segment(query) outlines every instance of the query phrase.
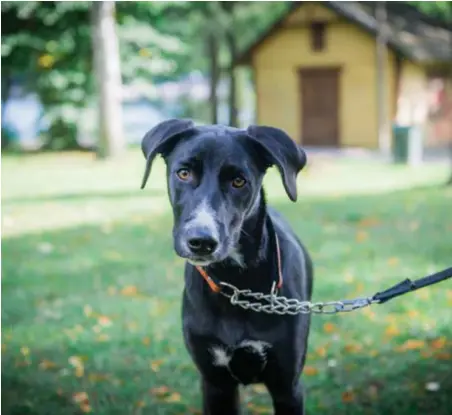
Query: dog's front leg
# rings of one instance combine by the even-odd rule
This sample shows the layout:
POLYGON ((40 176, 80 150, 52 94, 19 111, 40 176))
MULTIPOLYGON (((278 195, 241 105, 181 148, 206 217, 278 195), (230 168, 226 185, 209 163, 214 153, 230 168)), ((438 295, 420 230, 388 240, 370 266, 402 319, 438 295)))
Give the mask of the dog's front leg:
POLYGON ((301 385, 298 381, 297 384, 290 387, 285 388, 281 387, 267 385, 270 394, 272 399, 274 410, 274 415, 305 415, 304 406, 303 390, 301 385))
POLYGON ((219 387, 208 382, 207 380, 203 379, 202 383, 203 401, 203 415, 240 415, 240 407, 238 386, 230 384, 224 387, 219 387))

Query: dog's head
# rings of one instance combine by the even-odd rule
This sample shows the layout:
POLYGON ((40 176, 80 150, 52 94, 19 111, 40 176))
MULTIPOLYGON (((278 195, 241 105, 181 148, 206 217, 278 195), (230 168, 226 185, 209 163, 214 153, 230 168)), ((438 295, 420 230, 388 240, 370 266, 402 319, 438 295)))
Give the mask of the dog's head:
POLYGON ((174 215, 173 239, 176 253, 196 265, 206 265, 236 256, 238 242, 243 222, 248 217, 254 214, 259 205, 260 190, 265 172, 269 166, 276 165, 281 175, 286 192, 291 200, 295 201, 297 197, 296 176, 306 163, 305 153, 289 136, 279 129, 265 126, 251 126, 246 130, 216 125, 196 126, 189 120, 172 119, 159 124, 147 133, 142 141, 142 149, 147 162, 141 188, 145 187, 155 155, 161 154, 166 162, 168 191, 174 215))

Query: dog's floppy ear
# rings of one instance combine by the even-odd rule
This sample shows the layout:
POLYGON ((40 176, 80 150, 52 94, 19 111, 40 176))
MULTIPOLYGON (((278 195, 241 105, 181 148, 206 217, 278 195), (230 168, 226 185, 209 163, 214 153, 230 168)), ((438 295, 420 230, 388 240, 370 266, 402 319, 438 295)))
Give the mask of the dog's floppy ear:
POLYGON ((292 201, 297 201, 297 194, 296 179, 299 172, 306 164, 306 154, 285 132, 275 127, 250 125, 247 130, 247 136, 260 145, 265 151, 270 164, 276 165, 282 177, 284 186, 287 194, 292 201))
POLYGON ((194 127, 194 123, 190 120, 175 119, 171 119, 160 123, 150 130, 143 138, 141 144, 141 148, 146 159, 146 165, 144 175, 142 180, 141 189, 145 187, 147 181, 150 174, 152 163, 156 155, 161 152, 178 137, 183 133, 187 132, 194 127))

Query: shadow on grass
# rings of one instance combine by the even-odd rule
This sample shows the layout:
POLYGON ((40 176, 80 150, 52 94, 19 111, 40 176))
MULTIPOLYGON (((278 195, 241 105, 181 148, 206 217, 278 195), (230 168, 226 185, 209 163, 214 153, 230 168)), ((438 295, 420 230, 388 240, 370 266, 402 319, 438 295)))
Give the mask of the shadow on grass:
MULTIPOLYGON (((452 397, 449 392, 452 388, 451 363, 447 361, 422 357, 418 351, 407 351, 402 354, 397 350, 371 357, 358 353, 339 361, 338 366, 333 369, 325 367, 319 371, 320 382, 313 377, 303 377, 307 392, 308 413, 337 414, 380 414, 389 415, 412 414, 447 415, 452 405, 452 397), (403 363, 393 364, 396 359, 401 359, 403 363)), ((450 349, 446 353, 452 353, 450 349)))
POLYGON ((6 415, 42 415, 46 414, 51 415, 63 414, 74 415, 80 415, 84 413, 73 404, 69 398, 59 395, 57 391, 58 384, 54 382, 48 382, 45 384, 36 377, 36 375, 25 378, 17 376, 17 372, 13 370, 2 368, 2 394, 1 411, 6 415))
POLYGON ((131 198, 144 197, 148 199, 152 196, 164 196, 168 193, 163 189, 152 189, 152 194, 147 193, 134 190, 119 192, 118 191, 112 192, 107 192, 103 191, 101 192, 79 193, 60 193, 56 195, 48 195, 28 197, 10 198, 1 201, 6 206, 12 205, 31 204, 45 202, 74 201, 109 199, 131 198))
MULTIPOLYGON (((143 217, 143 223, 120 222, 106 230, 100 226, 89 226, 3 239, 2 286, 2 325, 4 349, 2 353, 3 408, 6 414, 77 414, 78 406, 70 402, 74 393, 87 392, 95 414, 164 414, 191 413, 190 407, 199 407, 198 375, 184 348, 180 328, 180 299, 182 288, 182 262, 172 253, 171 214, 166 214, 153 221, 143 217), (76 377, 69 359, 75 356, 83 360, 85 368, 84 376, 76 377), (58 370, 43 371, 40 367, 44 361, 57 365, 58 370), (16 366, 16 361, 30 359, 29 367, 16 366), (54 249, 42 251, 39 246, 44 242, 54 249), (100 381, 100 374, 109 376, 100 381)), ((364 414, 406 415, 416 413, 444 415, 450 412, 452 382, 450 360, 423 359, 417 351, 398 353, 386 349, 397 347, 407 339, 426 340, 440 336, 450 339, 450 306, 444 288, 433 289, 426 298, 413 294, 374 309, 375 319, 370 321, 364 311, 347 316, 314 316, 309 353, 317 353, 319 346, 325 350, 321 359, 308 359, 308 364, 317 367, 318 375, 305 377, 310 413, 357 415, 364 414), (388 323, 397 327, 391 346, 383 342, 388 323), (362 351, 344 358, 341 351, 358 341, 362 351), (429 381, 441 385, 437 392, 427 392, 425 386, 429 381), (327 359, 335 359, 338 364, 334 369, 328 368, 327 359), (366 354, 372 346, 378 353, 374 358, 366 354), (409 310, 417 317, 403 318, 409 310), (353 394, 343 395, 350 386, 353 394), (334 331, 324 329, 329 322, 334 331)), ((398 282, 401 278, 421 276, 431 267, 440 268, 450 265, 451 232, 445 232, 450 225, 449 202, 438 188, 335 199, 300 199, 299 204, 281 203, 276 206, 292 224, 295 230, 312 253, 317 271, 314 289, 316 299, 325 300, 354 297, 360 289, 369 294, 398 282)), ((442 352, 450 353, 450 343, 446 343, 442 352)))
MULTIPOLYGON (((2 412, 8 415, 50 415, 71 414, 78 415, 87 411, 80 409, 80 403, 74 402, 74 397, 86 391, 86 402, 98 413, 107 415, 138 414, 177 414, 200 413, 199 376, 191 362, 164 364, 157 374, 147 369, 145 357, 117 360, 110 359, 102 368, 101 374, 94 368, 86 372, 83 378, 53 376, 33 366, 21 373, 25 369, 15 367, 11 357, 5 356, 2 373, 2 412)), ((361 354, 349 356, 333 369, 327 367, 326 360, 322 362, 318 375, 304 378, 307 413, 319 413, 327 415, 357 415, 370 414, 392 415, 411 414, 449 415, 452 404, 452 379, 450 362, 423 358, 415 351, 408 351, 403 357, 404 365, 392 364, 401 355, 395 352, 372 357, 361 354)), ((241 391, 242 406, 250 408, 244 414, 271 413, 262 412, 262 408, 270 408, 270 396, 265 392, 251 389, 241 391), (252 407, 259 407, 261 411, 253 411, 252 407)), ((47 350, 40 353, 57 359, 60 352, 47 350)), ((84 344, 83 348, 96 350, 98 344, 84 344)))

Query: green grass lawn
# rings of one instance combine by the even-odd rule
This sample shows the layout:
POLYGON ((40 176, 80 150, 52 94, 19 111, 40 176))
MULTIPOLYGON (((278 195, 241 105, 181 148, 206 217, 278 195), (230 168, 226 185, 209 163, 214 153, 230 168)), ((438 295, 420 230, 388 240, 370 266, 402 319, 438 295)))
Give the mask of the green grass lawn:
MULTIPOLYGON (((138 190, 144 165, 141 154, 132 150, 122 162, 95 162, 90 155, 70 154, 30 156, 2 157, 2 411, 10 415, 91 413, 104 415, 147 414, 200 414, 200 397, 197 374, 183 345, 180 324, 180 306, 183 262, 172 251, 171 231, 172 219, 166 196, 165 174, 161 161, 154 168, 146 191, 138 190)), ((429 165, 412 169, 400 166, 385 166, 371 161, 335 160, 322 157, 315 160, 299 177, 299 202, 288 202, 276 171, 271 171, 265 182, 270 203, 282 211, 313 254, 316 274, 314 301, 334 300, 372 294, 407 278, 416 278, 452 265, 452 189, 442 186, 448 175, 448 166, 429 165)), ((449 414, 452 406, 452 285, 449 281, 361 311, 334 316, 316 315, 313 319, 309 353, 304 378, 308 414, 429 414, 449 414)), ((269 398, 260 386, 242 390, 244 413, 253 414, 271 413, 269 398)))

